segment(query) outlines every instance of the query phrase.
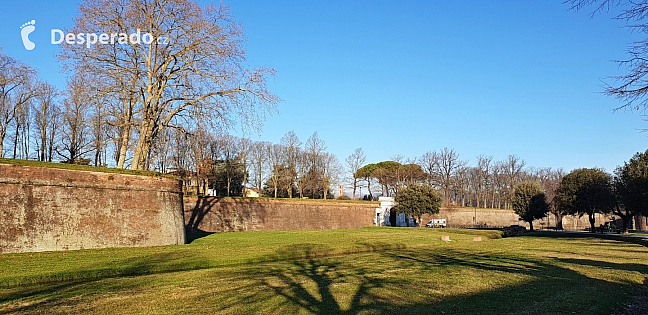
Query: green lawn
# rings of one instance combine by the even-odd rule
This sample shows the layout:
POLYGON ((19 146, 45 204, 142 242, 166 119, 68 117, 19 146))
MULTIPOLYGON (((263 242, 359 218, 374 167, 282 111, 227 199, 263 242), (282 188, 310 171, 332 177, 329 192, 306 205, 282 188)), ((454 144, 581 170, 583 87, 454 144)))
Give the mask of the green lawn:
POLYGON ((648 281, 648 248, 639 244, 580 236, 538 233, 520 237, 499 239, 499 232, 486 231, 392 228, 366 228, 359 230, 342 230, 220 233, 197 239, 190 245, 0 255, 0 313, 51 313, 235 314, 484 314, 611 314, 636 294, 641 284, 648 281), (451 242, 443 242, 440 235, 450 235, 451 242), (473 242, 474 236, 482 236, 482 242, 473 242))

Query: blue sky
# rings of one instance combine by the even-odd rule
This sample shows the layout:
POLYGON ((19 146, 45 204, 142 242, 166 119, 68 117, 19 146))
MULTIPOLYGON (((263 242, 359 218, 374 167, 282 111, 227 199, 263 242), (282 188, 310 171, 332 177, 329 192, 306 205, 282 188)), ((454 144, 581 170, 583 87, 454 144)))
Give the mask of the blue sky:
MULTIPOLYGON (((616 99, 599 94, 605 77, 625 73, 612 61, 624 58, 628 44, 644 38, 624 28, 609 12, 590 18, 589 11, 573 12, 559 1, 458 1, 225 1, 247 36, 248 65, 275 67, 278 73, 269 86, 282 100, 278 114, 268 117, 260 135, 251 135, 251 139, 277 142, 287 131, 294 130, 303 142, 316 130, 329 148, 342 161, 358 147, 364 148, 369 162, 379 162, 397 154, 414 158, 427 151, 453 148, 473 165, 477 155, 490 155, 499 161, 512 153, 519 156, 535 167, 562 167, 567 171, 580 167, 602 167, 611 171, 634 154, 647 149, 648 134, 637 131, 648 126, 639 113, 623 112, 612 113, 612 109, 621 105, 616 99)), ((38 68, 40 77, 62 88, 66 79, 55 57, 58 47, 49 43, 49 29, 71 27, 77 10, 75 2, 24 1, 5 3, 0 14, 0 45, 6 53, 38 68), (38 46, 32 51, 25 51, 20 40, 20 25, 36 19, 36 30, 30 37, 38 46)))

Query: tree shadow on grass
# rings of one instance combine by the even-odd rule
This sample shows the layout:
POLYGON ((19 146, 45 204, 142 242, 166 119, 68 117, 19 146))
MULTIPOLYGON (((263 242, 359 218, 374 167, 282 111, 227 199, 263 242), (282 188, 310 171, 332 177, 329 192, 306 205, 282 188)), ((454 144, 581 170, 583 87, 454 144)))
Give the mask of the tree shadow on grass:
POLYGON ((521 237, 535 237, 540 238, 563 239, 602 239, 622 242, 626 244, 628 247, 632 247, 631 243, 643 246, 648 248, 648 239, 646 238, 636 236, 615 234, 586 233, 567 232, 553 231, 535 231, 521 235, 521 237))
POLYGON ((358 254, 346 259, 313 258, 292 261, 290 267, 270 272, 259 282, 266 288, 307 312, 314 314, 425 314, 533 314, 608 314, 637 288, 633 285, 591 278, 562 266, 566 264, 582 264, 597 268, 611 268, 641 272, 647 274, 646 266, 630 264, 599 264, 587 260, 559 261, 512 255, 478 255, 447 249, 403 249, 378 251, 370 254, 358 254), (454 278, 465 272, 473 273, 477 279, 463 279, 454 284, 454 278), (468 286, 464 291, 453 286, 468 286), (470 281, 485 282, 475 284, 470 281))
MULTIPOLYGON (((210 268, 210 261, 197 255, 192 256, 182 252, 164 252, 125 258, 116 259, 113 263, 103 263, 86 267, 81 270, 65 271, 49 274, 42 274, 38 278, 25 280, 26 283, 18 285, 0 286, 0 305, 14 301, 20 301, 25 299, 38 301, 34 303, 22 303, 22 305, 10 308, 12 312, 39 312, 43 308, 49 308, 69 302, 73 297, 96 293, 128 290, 143 285, 140 281, 143 278, 133 278, 139 281, 129 281, 114 287, 97 286, 96 283, 105 280, 150 275, 210 268)), ((0 307, 0 314, 6 313, 0 307)))
MULTIPOLYGON (((312 314, 356 314, 360 312, 378 313, 391 307, 391 303, 373 295, 373 290, 396 285, 389 280, 373 276, 370 271, 360 268, 347 269, 343 267, 341 263, 325 259, 305 259, 292 262, 292 266, 279 272, 275 270, 274 274, 263 279, 262 285, 271 290, 277 296, 283 297, 293 305, 312 314), (346 290, 350 290, 350 295, 341 297, 346 290), (365 303, 371 301, 370 305, 365 303), (344 300, 343 304, 340 300, 344 300)), ((276 311, 282 314, 282 309, 276 311)))
MULTIPOLYGON (((386 243, 364 248, 355 254, 323 255, 329 248, 320 244, 299 244, 279 250, 262 263, 210 269, 204 275, 211 278, 204 283, 218 283, 218 290, 205 285, 199 289, 205 294, 196 298, 196 307, 207 313, 270 313, 274 314, 303 312, 314 314, 442 314, 595 314, 610 314, 615 306, 628 299, 637 287, 627 283, 592 278, 567 267, 575 265, 596 269, 611 269, 628 272, 638 272, 646 276, 648 272, 646 265, 616 263, 583 259, 536 258, 509 252, 483 254, 451 248, 394 248, 386 243)), ((0 312, 39 312, 57 307, 76 307, 80 296, 125 294, 150 287, 150 277, 135 277, 122 281, 113 281, 106 278, 211 268, 208 260, 198 257, 187 257, 185 252, 151 254, 116 262, 117 268, 100 273, 94 279, 90 273, 84 281, 68 280, 62 282, 20 287, 0 291, 0 303, 9 302, 12 307, 0 306, 0 312), (19 305, 26 300, 34 304, 19 305)), ((170 304, 168 311, 172 312, 175 306, 170 304)))
MULTIPOLYGON (((635 292, 636 287, 627 282, 622 283, 592 278, 564 267, 565 263, 574 264, 582 264, 595 268, 612 268, 616 270, 640 271, 646 276, 648 271, 645 265, 602 263, 586 260, 574 260, 568 261, 539 259, 521 256, 503 255, 475 255, 463 252, 448 250, 443 253, 426 252, 412 252, 393 254, 402 259, 415 261, 424 270, 431 271, 437 268, 453 268, 458 267, 465 272, 469 270, 485 271, 489 274, 500 275, 500 282, 489 289, 446 297, 439 302, 417 305, 397 311, 404 314, 437 313, 443 312, 450 314, 610 314, 614 307, 628 298, 627 294, 635 292), (520 278, 519 283, 506 283, 506 278, 520 278)), ((482 280, 499 282, 490 276, 482 280)))

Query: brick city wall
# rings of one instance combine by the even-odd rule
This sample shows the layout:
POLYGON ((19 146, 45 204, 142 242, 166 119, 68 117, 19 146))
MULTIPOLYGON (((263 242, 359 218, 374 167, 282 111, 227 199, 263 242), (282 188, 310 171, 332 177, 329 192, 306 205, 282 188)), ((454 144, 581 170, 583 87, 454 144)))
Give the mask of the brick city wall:
POLYGON ((181 183, 177 180, 162 178, 25 166, 0 164, 0 230, 0 252, 29 252, 114 247, 151 246, 159 245, 184 244, 185 238, 183 221, 181 183))
MULTIPOLYGON (((473 226, 475 221, 477 225, 484 225, 496 227, 503 227, 517 224, 529 227, 529 224, 523 221, 518 221, 519 216, 512 210, 491 209, 457 208, 442 208, 439 214, 430 216, 425 214, 422 218, 423 223, 427 222, 431 219, 446 219, 448 225, 460 227, 463 226, 473 226)), ((568 229, 581 230, 585 228, 589 228, 590 224, 587 216, 580 217, 576 216, 564 216, 562 221, 564 229, 568 229)), ((552 227, 556 227, 555 217, 549 214, 545 219, 534 221, 534 228, 552 227)), ((612 220, 614 215, 602 215, 598 214, 595 216, 596 222, 596 226, 612 220)))
MULTIPOLYGON (((236 231, 322 229, 347 229, 360 228, 374 225, 375 209, 380 205, 374 204, 331 202, 274 200, 249 198, 245 199, 205 197, 184 197, 184 212, 185 223, 188 231, 222 232, 236 231)), ((476 224, 494 227, 500 227, 518 224, 530 227, 525 221, 518 221, 518 216, 511 210, 481 209, 461 208, 442 208, 440 213, 432 216, 426 215, 422 217, 423 224, 432 219, 446 219, 449 226, 459 227, 466 226, 473 226, 476 213, 476 224)), ((584 229, 590 226, 586 216, 580 218, 566 215, 563 219, 563 225, 565 229, 584 229)), ((534 228, 555 227, 555 220, 552 215, 547 218, 534 221, 534 228)), ((596 215, 596 225, 603 224, 612 218, 604 215, 596 215)))
POLYGON ((372 226, 377 204, 342 202, 290 201, 259 199, 244 199, 205 197, 201 198, 187 197, 184 200, 185 221, 188 231, 222 232, 229 231, 291 230, 297 230, 308 229, 312 230, 323 229, 352 229, 372 226))

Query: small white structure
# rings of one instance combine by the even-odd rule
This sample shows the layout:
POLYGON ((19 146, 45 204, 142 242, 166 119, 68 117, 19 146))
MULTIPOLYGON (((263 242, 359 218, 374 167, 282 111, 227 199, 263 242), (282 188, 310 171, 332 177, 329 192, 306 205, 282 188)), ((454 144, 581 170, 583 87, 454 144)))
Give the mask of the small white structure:
POLYGON ((245 197, 252 198, 256 198, 260 197, 260 190, 256 188, 250 188, 246 187, 243 189, 243 193, 245 197))
MULTIPOLYGON (((391 208, 396 204, 393 197, 379 197, 380 207, 376 209, 376 217, 374 220, 375 226, 391 226, 394 222, 396 226, 404 227, 408 226, 406 219, 404 214, 394 214, 395 218, 389 220, 392 215, 391 208), (391 221, 395 219, 395 222, 391 221)), ((408 218, 409 222, 409 226, 414 227, 414 218, 408 218)))

